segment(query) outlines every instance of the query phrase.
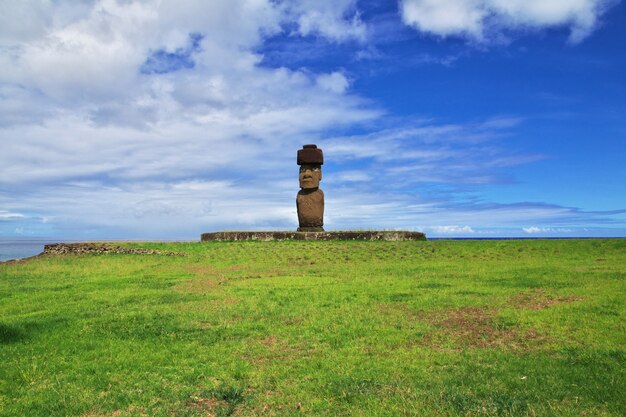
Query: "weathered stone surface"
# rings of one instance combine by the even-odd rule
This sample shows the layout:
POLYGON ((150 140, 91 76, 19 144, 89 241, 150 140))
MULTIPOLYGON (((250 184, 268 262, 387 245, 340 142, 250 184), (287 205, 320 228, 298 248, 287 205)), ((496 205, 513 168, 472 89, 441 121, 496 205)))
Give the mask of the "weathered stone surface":
POLYGON ((299 182, 301 190, 309 190, 313 191, 318 189, 322 178, 321 166, 314 164, 306 164, 299 167, 299 182))
POLYGON ((109 253, 124 254, 145 254, 150 255, 155 254, 159 255, 180 256, 185 256, 184 253, 162 251, 153 249, 133 248, 127 248, 109 244, 101 243, 60 243, 45 245, 43 254, 57 255, 64 254, 105 254, 109 253))
POLYGON ((312 190, 304 189, 298 192, 296 201, 299 224, 298 231, 323 231, 324 196, 324 193, 320 188, 312 190))
POLYGON ((234 231, 230 232, 222 232, 204 233, 201 237, 201 241, 239 241, 243 240, 262 241, 303 240, 316 240, 320 241, 337 240, 357 240, 380 241, 396 241, 419 240, 426 240, 425 234, 419 232, 401 231, 347 231, 325 232, 300 232, 278 231, 234 231))
POLYGON ((298 150, 297 159, 297 165, 312 164, 323 165, 324 161, 323 158, 323 154, 322 150, 318 148, 315 144, 308 144, 303 146, 303 149, 298 150))
POLYGON ((297 162, 300 166, 299 175, 299 182, 301 190, 298 193, 296 201, 299 224, 298 231, 302 232, 307 231, 323 231, 324 193, 319 187, 320 182, 322 178, 321 166, 323 163, 323 152, 314 144, 305 145, 298 151, 297 162))

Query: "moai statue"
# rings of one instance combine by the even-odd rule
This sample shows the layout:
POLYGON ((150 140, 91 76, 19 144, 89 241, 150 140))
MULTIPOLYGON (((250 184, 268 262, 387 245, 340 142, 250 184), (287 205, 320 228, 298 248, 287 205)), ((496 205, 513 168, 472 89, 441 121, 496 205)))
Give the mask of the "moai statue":
POLYGON ((299 181, 301 190, 298 192, 296 201, 299 224, 298 232, 310 232, 323 231, 324 195, 323 191, 319 188, 319 184, 322 178, 321 166, 323 163, 323 151, 313 144, 303 145, 303 149, 298 150, 297 157, 297 163, 300 167, 299 174, 299 181))

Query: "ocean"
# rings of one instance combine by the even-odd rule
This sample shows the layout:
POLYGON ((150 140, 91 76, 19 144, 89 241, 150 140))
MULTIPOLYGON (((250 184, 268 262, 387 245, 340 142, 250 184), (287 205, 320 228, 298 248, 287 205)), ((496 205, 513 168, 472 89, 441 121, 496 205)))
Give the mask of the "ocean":
POLYGON ((59 240, 20 239, 4 239, 0 238, 0 262, 10 260, 26 258, 37 255, 43 252, 44 246, 46 244, 59 242, 59 240))

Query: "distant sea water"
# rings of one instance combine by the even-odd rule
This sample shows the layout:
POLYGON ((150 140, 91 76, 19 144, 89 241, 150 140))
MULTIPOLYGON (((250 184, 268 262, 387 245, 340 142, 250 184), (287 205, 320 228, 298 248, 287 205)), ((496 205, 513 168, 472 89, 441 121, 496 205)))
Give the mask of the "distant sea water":
POLYGON ((59 242, 59 240, 21 239, 4 239, 0 238, 0 262, 10 260, 20 259, 34 256, 43 252, 44 246, 46 244, 59 242))

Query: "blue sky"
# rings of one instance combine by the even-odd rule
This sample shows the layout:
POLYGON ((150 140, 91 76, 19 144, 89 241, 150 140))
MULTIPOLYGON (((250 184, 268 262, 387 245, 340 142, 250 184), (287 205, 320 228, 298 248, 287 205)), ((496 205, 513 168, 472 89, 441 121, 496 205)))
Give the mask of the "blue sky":
POLYGON ((197 239, 201 232, 224 230, 293 230, 298 226, 294 200, 298 190, 296 152, 305 143, 317 143, 325 152, 323 188, 326 196, 325 229, 403 229, 424 231, 430 237, 519 237, 626 236, 626 2, 615 0, 421 0, 379 1, 330 0, 96 1, 0 1, 0 237, 39 237, 85 239, 197 239))

